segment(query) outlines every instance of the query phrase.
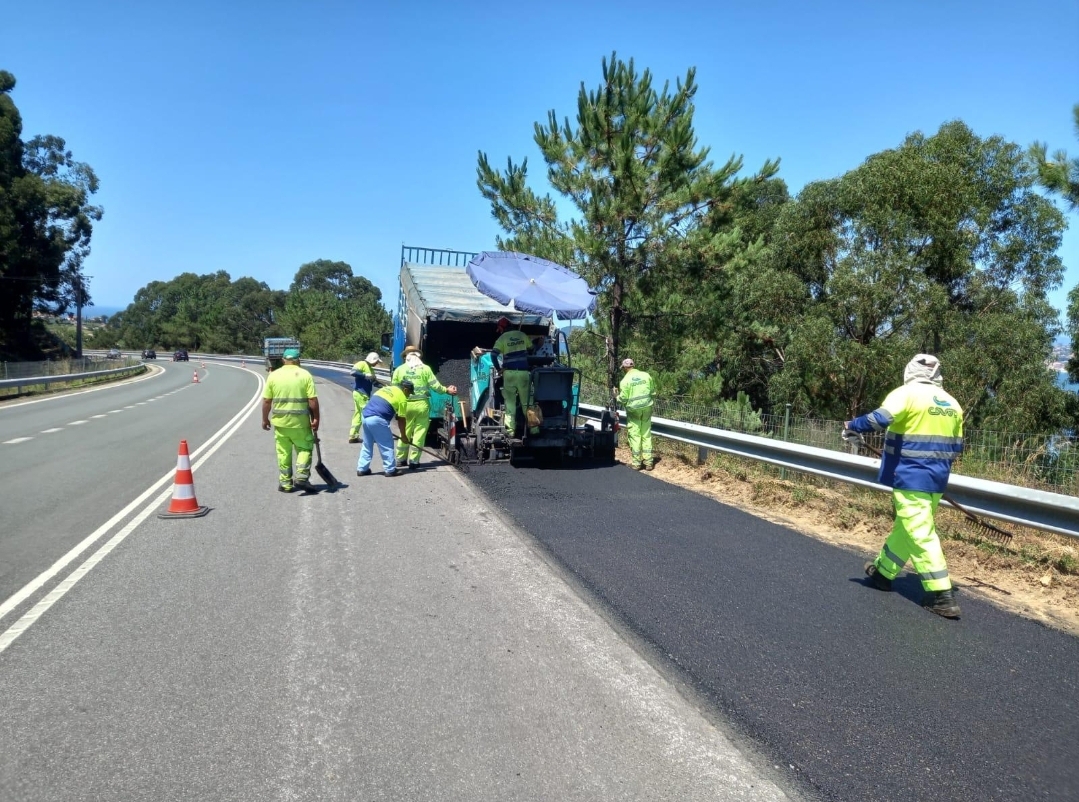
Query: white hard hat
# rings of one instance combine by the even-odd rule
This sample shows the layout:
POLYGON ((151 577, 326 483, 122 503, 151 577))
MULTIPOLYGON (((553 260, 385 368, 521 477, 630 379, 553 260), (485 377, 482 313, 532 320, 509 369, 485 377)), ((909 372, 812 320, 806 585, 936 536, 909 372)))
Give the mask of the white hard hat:
POLYGON ((382 360, 379 354, 375 352, 370 352, 365 358, 366 362, 371 365, 375 365, 379 364, 382 360))

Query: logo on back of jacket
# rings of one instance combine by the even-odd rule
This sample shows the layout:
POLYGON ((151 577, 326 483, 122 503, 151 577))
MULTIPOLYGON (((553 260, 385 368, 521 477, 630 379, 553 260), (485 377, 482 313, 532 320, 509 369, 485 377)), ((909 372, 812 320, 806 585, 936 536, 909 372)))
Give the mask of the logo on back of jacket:
POLYGON ((934 395, 933 399, 935 406, 928 409, 928 415, 935 416, 958 417, 958 413, 951 407, 951 402, 939 398, 934 395))

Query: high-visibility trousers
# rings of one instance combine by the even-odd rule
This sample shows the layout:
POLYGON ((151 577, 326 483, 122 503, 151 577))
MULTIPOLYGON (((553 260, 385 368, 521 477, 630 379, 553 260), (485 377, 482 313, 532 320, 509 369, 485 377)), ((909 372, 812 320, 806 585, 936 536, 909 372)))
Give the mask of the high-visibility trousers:
POLYGON ((362 423, 362 410, 369 400, 369 396, 358 391, 353 391, 354 409, 349 436, 349 439, 355 439, 360 436, 362 423))
POLYGON ((293 482, 293 453, 295 449, 295 480, 300 481, 307 481, 310 477, 314 444, 314 436, 310 427, 275 427, 274 432, 276 451, 279 470, 279 485, 290 489, 293 482))
POLYGON ((637 410, 626 409, 627 429, 627 434, 631 455, 631 462, 634 467, 642 463, 646 466, 651 466, 653 462, 653 445, 651 429, 652 406, 637 410))
POLYGON ((875 562, 879 573, 887 579, 894 579, 909 560, 920 579, 925 591, 944 591, 952 587, 946 561, 935 526, 935 513, 942 494, 896 489, 892 491, 895 516, 893 528, 875 562))
POLYGON ((424 445, 430 424, 430 405, 427 398, 415 401, 408 401, 406 408, 406 434, 411 445, 407 445, 402 441, 397 441, 396 454, 397 462, 419 463, 422 451, 420 447, 424 445))
POLYGON ((518 402, 522 409, 527 409, 529 401, 530 377, 530 371, 524 370, 506 370, 503 374, 503 383, 502 392, 505 408, 504 422, 506 429, 511 435, 515 433, 517 420, 516 415, 518 402))

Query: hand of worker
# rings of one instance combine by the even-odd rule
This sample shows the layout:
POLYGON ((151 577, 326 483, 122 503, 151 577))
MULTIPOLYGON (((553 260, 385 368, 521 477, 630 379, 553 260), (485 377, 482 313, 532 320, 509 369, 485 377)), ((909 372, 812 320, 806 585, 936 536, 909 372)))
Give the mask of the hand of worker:
POLYGON ((272 427, 271 426, 270 422, 267 420, 263 420, 262 423, 262 428, 267 431, 270 431, 272 427))
POLYGON ((311 417, 311 428, 313 432, 317 432, 319 428, 320 423, 320 419, 316 417, 311 417))

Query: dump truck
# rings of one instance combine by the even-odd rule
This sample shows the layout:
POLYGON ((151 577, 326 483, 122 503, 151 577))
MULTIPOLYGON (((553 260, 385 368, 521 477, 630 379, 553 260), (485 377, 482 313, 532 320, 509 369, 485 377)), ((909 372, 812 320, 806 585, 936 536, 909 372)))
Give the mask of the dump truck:
POLYGON ((522 312, 480 293, 465 270, 474 252, 402 246, 399 295, 393 333, 383 336, 383 349, 390 350, 393 369, 403 363, 402 350, 414 345, 443 385, 457 385, 457 397, 432 392, 430 402, 432 422, 427 445, 436 445, 450 463, 530 458, 559 463, 565 456, 613 461, 615 444, 613 420, 597 430, 592 423, 577 426, 577 401, 580 390, 580 371, 570 365, 567 339, 546 316, 522 312), (490 349, 497 337, 496 324, 502 316, 533 339, 535 346, 529 360, 532 375, 528 407, 518 417, 518 431, 508 434, 502 425, 501 365, 490 349))
POLYGON ((263 351, 266 362, 266 369, 268 373, 282 366, 282 356, 285 350, 289 348, 295 348, 299 349, 301 345, 299 340, 289 337, 273 337, 264 339, 263 351))

